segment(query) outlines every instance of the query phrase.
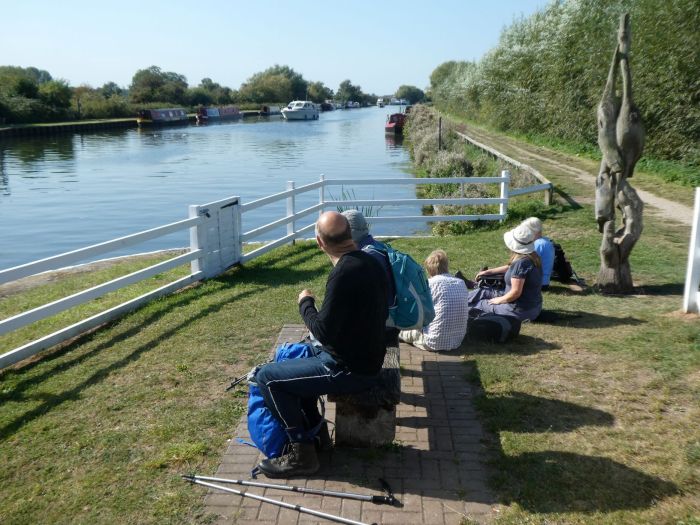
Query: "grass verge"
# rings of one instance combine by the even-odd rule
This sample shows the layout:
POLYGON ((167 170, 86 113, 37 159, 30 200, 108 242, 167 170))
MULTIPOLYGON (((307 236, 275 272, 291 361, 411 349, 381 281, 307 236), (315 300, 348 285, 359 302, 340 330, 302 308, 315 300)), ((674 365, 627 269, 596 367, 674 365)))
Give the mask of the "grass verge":
MULTIPOLYGON (((202 492, 182 482, 179 474, 192 471, 213 473, 244 409, 245 396, 223 392, 229 380, 265 359, 281 325, 299 321, 295 299, 301 288, 322 291, 330 264, 313 243, 303 242, 275 251, 218 278, 157 301, 39 360, 0 373, 0 454, 4 459, 0 475, 2 523, 208 523, 213 517, 204 515, 202 492)), ((465 353, 465 375, 481 389, 476 403, 491 438, 485 443, 494 472, 493 483, 502 504, 496 523, 640 523, 697 524, 700 513, 700 327, 697 316, 679 315, 687 251, 688 228, 671 225, 651 217, 631 259, 637 295, 607 296, 556 285, 545 295, 545 322, 526 324, 519 339, 509 346, 471 345, 465 353)), ((445 248, 451 259, 451 270, 473 275, 481 266, 502 264, 508 256, 501 240, 503 229, 479 229, 462 236, 397 240, 391 244, 421 260, 437 247, 445 248)), ((546 234, 562 243, 577 272, 590 283, 597 274, 599 241, 589 204, 557 203, 545 221, 546 234)), ((50 286, 69 286, 50 282, 44 292, 22 292, 4 300, 32 302, 51 295, 50 286)), ((18 307, 4 305, 6 315, 18 307)))

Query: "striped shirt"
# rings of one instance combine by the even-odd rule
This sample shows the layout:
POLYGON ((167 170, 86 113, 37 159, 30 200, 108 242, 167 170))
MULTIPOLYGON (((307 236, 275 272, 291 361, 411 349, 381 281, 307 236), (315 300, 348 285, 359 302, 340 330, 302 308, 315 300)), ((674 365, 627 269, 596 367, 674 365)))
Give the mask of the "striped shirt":
POLYGON ((435 318, 428 326, 423 329, 424 343, 433 350, 453 350, 460 346, 466 334, 468 313, 467 300, 468 292, 464 281, 446 273, 431 277, 428 281, 435 309, 435 318))

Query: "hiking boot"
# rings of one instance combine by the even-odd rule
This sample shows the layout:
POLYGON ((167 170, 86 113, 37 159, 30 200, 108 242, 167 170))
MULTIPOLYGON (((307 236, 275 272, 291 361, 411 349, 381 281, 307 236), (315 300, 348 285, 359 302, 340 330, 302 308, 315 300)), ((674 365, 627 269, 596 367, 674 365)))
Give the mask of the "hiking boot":
POLYGON ((315 473, 320 467, 314 444, 313 442, 295 443, 290 443, 285 454, 277 458, 267 459, 263 460, 258 466, 261 472, 270 478, 284 478, 315 473))
POLYGON ((323 421, 315 438, 315 442, 316 450, 320 452, 330 450, 333 446, 333 442, 329 432, 327 421, 323 421))
POLYGON ((454 276, 457 278, 461 279, 464 281, 467 288, 470 289, 476 288, 478 283, 469 279, 465 277, 459 269, 455 274, 454 276))

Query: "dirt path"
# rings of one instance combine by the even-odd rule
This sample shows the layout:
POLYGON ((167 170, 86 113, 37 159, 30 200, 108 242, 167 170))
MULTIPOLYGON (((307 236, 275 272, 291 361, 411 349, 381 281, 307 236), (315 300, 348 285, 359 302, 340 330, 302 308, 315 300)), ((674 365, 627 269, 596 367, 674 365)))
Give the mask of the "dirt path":
MULTIPOLYGON (((587 202, 592 202, 594 197, 595 175, 599 167, 592 161, 550 150, 540 146, 535 146, 507 137, 469 126, 465 126, 465 134, 502 152, 521 162, 527 164, 544 173, 553 173, 560 176, 573 176, 579 182, 592 188, 591 197, 583 199, 587 202)), ((645 210, 667 219, 687 225, 692 225, 693 208, 655 195, 645 190, 635 188, 639 196, 645 204, 645 210)))

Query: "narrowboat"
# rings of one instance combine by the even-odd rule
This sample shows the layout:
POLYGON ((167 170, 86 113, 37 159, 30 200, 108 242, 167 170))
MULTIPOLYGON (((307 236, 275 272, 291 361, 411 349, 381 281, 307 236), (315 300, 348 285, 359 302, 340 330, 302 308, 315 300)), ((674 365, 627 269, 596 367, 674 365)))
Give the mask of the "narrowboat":
POLYGON ((264 105, 261 107, 260 114, 262 116, 266 116, 277 115, 281 114, 281 108, 278 106, 272 106, 264 105))
POLYGON ((181 108, 170 108, 166 109, 146 109, 138 111, 137 120, 137 124, 140 126, 165 125, 186 124, 189 122, 187 114, 185 110, 181 108))
POLYGON ((403 132, 403 128, 405 123, 406 115, 403 113, 395 113, 388 116, 385 126, 385 132, 396 135, 401 135, 403 132))
POLYGON ((225 107, 207 107, 199 108, 196 115, 197 122, 201 124, 211 121, 228 120, 234 120, 239 119, 243 116, 238 107, 234 106, 227 106, 225 107))

